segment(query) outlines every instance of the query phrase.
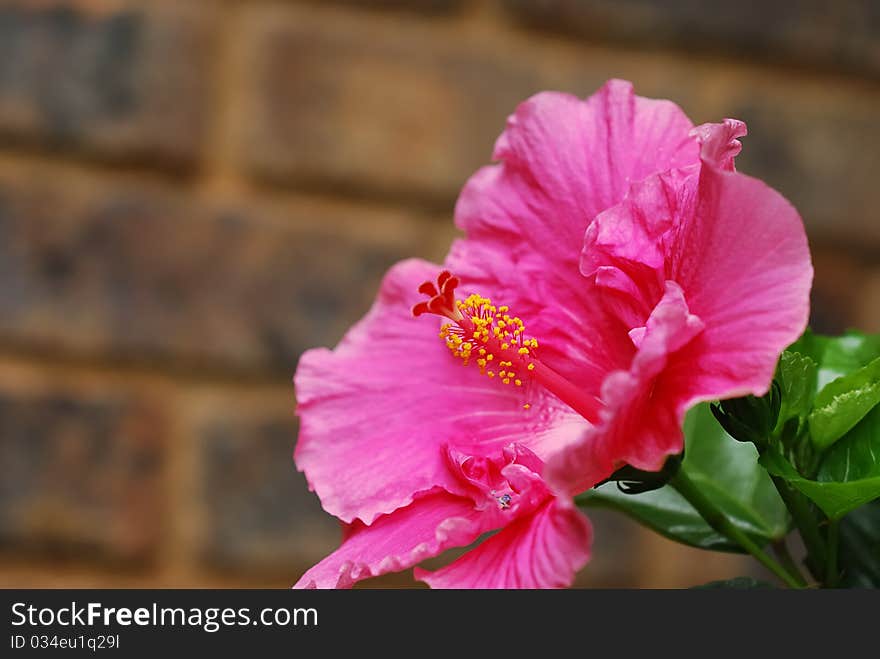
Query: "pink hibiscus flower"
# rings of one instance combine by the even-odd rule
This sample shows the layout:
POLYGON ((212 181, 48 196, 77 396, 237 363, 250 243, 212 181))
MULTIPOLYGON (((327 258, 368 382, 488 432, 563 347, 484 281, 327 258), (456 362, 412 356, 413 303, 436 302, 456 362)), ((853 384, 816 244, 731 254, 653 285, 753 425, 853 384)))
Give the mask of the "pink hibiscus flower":
POLYGON ((551 587, 568 585, 589 556, 590 526, 571 503, 571 496, 597 483, 625 462, 644 469, 659 469, 667 456, 682 450, 681 420, 687 408, 698 401, 767 391, 779 353, 805 329, 811 271, 803 227, 795 210, 765 184, 732 171, 743 125, 735 121, 696 129, 675 104, 635 96, 628 82, 611 81, 585 102, 565 94, 542 93, 520 105, 495 147, 496 164, 479 170, 465 186, 456 208, 456 222, 468 235, 453 245, 444 272, 432 283, 440 267, 414 260, 398 264, 387 274, 375 305, 332 352, 321 348, 303 354, 295 377, 301 425, 295 460, 326 509, 348 525, 342 546, 304 575, 297 586, 343 587, 370 576, 408 568, 451 547, 468 545, 490 531, 499 531, 443 569, 416 575, 436 587, 551 587), (429 297, 415 306, 409 314, 416 290, 429 297))
MULTIPOLYGON (((556 447, 584 433, 587 423, 550 393, 537 391, 531 402, 537 414, 524 410, 523 387, 506 387, 460 365, 433 329, 412 318, 411 303, 425 279, 437 273, 437 265, 411 259, 394 266, 384 279, 378 299, 366 317, 351 330, 335 350, 313 349, 302 356, 295 378, 301 427, 295 457, 326 509, 347 524, 342 547, 305 573, 297 586, 347 587, 361 579, 410 567, 449 548, 469 545, 488 531, 503 530, 441 571, 418 575, 436 587, 546 587, 567 585, 588 557, 591 532, 587 519, 565 498, 556 497, 542 479, 543 461, 556 447)), ((452 293, 454 280, 441 280, 441 287, 452 293)))

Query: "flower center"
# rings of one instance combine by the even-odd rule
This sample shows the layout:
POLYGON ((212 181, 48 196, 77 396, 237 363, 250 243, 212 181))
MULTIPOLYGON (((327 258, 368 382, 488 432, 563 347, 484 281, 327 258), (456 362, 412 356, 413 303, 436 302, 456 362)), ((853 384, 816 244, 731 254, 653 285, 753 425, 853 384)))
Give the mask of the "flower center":
MULTIPOLYGON (((594 424, 603 405, 596 397, 586 393, 536 358, 539 345, 537 339, 527 337, 523 321, 510 313, 508 306, 495 306, 489 298, 474 294, 463 300, 455 299, 455 290, 461 281, 448 271, 442 271, 435 282, 425 281, 417 290, 430 298, 415 305, 411 311, 415 317, 428 313, 447 318, 451 321, 442 325, 439 335, 453 356, 461 360, 465 367, 475 361, 481 373, 506 385, 521 387, 527 378, 537 382, 594 424)), ((523 408, 529 409, 530 405, 526 403, 523 408)))

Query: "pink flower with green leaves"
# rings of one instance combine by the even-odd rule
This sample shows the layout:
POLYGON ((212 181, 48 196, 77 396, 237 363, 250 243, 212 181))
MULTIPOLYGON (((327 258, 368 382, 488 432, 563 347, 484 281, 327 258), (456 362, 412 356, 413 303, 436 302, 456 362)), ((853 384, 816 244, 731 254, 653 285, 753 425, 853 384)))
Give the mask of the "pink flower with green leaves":
POLYGON ((416 260, 399 263, 385 276, 376 304, 333 351, 318 349, 303 354, 295 379, 301 424, 295 459, 327 511, 347 525, 341 547, 307 572, 297 586, 346 587, 361 579, 406 568, 496 532, 443 568, 415 575, 435 587, 566 587, 589 557, 590 525, 572 503, 572 496, 596 484, 624 464, 654 471, 682 448, 681 420, 695 402, 767 391, 780 352, 800 335, 806 325, 812 269, 799 215, 776 191, 732 169, 744 125, 733 121, 696 128, 674 103, 635 96, 629 83, 612 80, 586 101, 560 93, 541 93, 519 106, 495 146, 495 164, 479 170, 467 183, 456 206, 456 223, 467 235, 454 243, 443 267, 416 260))

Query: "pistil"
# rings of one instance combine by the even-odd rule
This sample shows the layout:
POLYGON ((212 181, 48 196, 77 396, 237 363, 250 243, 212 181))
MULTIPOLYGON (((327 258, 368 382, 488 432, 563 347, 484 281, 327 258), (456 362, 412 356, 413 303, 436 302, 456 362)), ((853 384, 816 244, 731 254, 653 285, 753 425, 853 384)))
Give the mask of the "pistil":
MULTIPOLYGON (((463 300, 457 300, 454 293, 459 283, 458 278, 444 270, 438 277, 436 287, 433 282, 424 282, 417 290, 430 298, 415 305, 412 311, 414 316, 430 313, 451 320, 441 327, 440 334, 452 354, 466 365, 475 362, 483 374, 505 385, 522 387, 527 378, 538 383, 590 422, 595 423, 602 408, 600 400, 576 386, 538 359, 537 354, 539 346, 537 339, 526 337, 523 320, 510 314, 509 308, 505 306, 495 307, 490 299, 477 295, 472 295, 463 300)), ((529 409, 530 405, 526 403, 523 408, 529 409)))

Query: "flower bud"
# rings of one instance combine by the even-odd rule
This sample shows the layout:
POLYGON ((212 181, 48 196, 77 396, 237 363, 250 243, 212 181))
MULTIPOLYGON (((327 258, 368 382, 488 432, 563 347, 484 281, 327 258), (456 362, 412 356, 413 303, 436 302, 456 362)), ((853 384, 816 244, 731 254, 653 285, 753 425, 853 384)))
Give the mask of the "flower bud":
POLYGON ((749 396, 721 401, 710 406, 714 416, 728 434, 735 439, 742 442, 752 442, 760 449, 766 446, 777 422, 781 405, 781 391, 778 383, 774 380, 768 393, 762 397, 749 396))

